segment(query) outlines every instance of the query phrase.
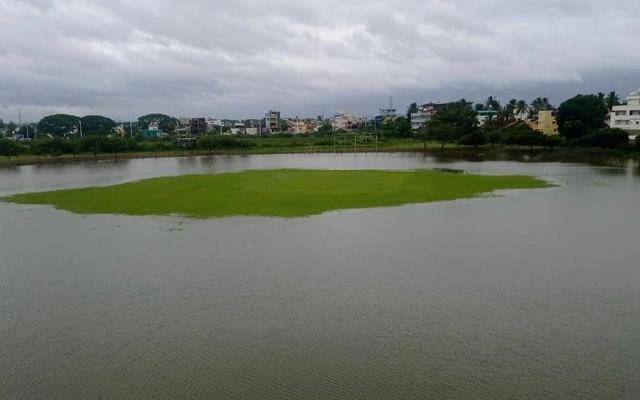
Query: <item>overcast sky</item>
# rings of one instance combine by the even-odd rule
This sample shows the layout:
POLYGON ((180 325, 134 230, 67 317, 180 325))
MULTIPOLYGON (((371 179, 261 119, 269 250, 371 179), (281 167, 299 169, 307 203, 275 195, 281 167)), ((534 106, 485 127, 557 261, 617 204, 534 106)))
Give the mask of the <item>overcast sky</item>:
POLYGON ((404 111, 410 102, 443 101, 464 98, 475 101, 494 95, 504 99, 546 96, 556 103, 576 93, 616 90, 624 95, 640 86, 640 0, 457 0, 368 0, 122 0, 102 1, 0 0, 0 119, 17 121, 19 108, 24 119, 35 121, 50 113, 103 114, 122 121, 155 111, 177 116, 260 117, 270 108, 281 110, 284 115, 316 116, 345 110, 365 115, 373 114, 393 96, 396 107, 404 111))

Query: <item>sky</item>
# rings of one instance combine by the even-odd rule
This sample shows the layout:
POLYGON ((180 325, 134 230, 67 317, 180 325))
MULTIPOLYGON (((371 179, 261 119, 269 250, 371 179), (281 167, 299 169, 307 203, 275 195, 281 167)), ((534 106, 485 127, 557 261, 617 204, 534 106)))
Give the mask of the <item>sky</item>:
POLYGON ((491 94, 501 99, 547 97, 555 104, 578 93, 618 91, 623 96, 640 87, 640 22, 640 0, 482 0, 367 0, 109 0, 0 0, 0 119, 17 121, 20 110, 23 121, 36 121, 47 114, 68 113, 78 115, 101 114, 123 122, 151 112, 194 117, 258 118, 271 108, 290 116, 327 116, 340 111, 372 116, 393 97, 394 106, 403 112, 409 103, 466 99, 479 102, 491 94))

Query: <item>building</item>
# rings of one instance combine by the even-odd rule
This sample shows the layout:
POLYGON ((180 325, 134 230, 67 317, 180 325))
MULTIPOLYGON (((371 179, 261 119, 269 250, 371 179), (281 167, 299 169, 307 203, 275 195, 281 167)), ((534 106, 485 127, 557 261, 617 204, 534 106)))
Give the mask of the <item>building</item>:
POLYGON ((189 121, 189 131, 191 135, 195 135, 202 134, 206 133, 207 129, 207 124, 205 118, 191 118, 189 121))
POLYGON ((612 128, 618 128, 627 131, 628 133, 637 135, 640 131, 640 89, 633 92, 627 97, 625 105, 614 106, 610 114, 609 126, 612 128))
POLYGON ((333 130, 351 130, 357 128, 357 121, 353 114, 347 113, 339 113, 334 116, 331 123, 333 130))
POLYGON ((489 109, 487 110, 482 110, 477 112, 477 114, 476 118, 478 126, 484 126, 488 123, 486 122, 494 121, 497 119, 498 113, 496 110, 489 109))
POLYGON ((245 134, 251 136, 255 136, 259 134, 259 128, 257 127, 246 127, 245 130, 245 134))
POLYGON ((551 110, 543 110, 539 111, 537 119, 527 123, 529 127, 545 135, 549 135, 550 136, 559 134, 557 121, 553 111, 551 110))
POLYGON ((411 124, 412 130, 417 130, 425 126, 431 119, 432 115, 431 113, 423 112, 419 112, 415 113, 411 113, 410 118, 411 116, 411 124))
POLYGON ((151 121, 149 124, 147 129, 142 129, 138 130, 138 135, 143 137, 144 138, 156 138, 161 137, 162 132, 161 132, 158 121, 151 121))
POLYGON ((382 123, 395 120, 398 116, 397 111, 393 106, 392 97, 389 97, 389 108, 383 108, 379 109, 378 115, 373 119, 377 123, 382 123))
POLYGON ((295 119, 291 119, 287 120, 288 129, 288 133, 295 134, 306 134, 307 132, 307 125, 305 121, 298 118, 293 118, 295 119))
POLYGON ((246 134, 246 128, 245 124, 239 121, 235 122, 231 128, 230 133, 234 135, 242 135, 246 134))
POLYGON ((270 133, 281 132, 282 129, 281 124, 281 119, 280 112, 271 110, 265 114, 265 132, 270 133))

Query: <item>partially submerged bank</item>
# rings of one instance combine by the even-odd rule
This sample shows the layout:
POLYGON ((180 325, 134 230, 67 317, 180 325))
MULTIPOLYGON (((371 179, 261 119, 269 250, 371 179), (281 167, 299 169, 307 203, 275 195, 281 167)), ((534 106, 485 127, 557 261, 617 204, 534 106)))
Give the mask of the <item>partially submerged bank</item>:
POLYGON ((94 187, 12 195, 2 199, 13 203, 50 205, 57 208, 81 214, 170 215, 174 214, 195 218, 206 218, 242 215, 288 217, 297 217, 323 213, 330 210, 394 206, 404 204, 431 202, 473 197, 498 190, 540 188, 549 187, 549 183, 531 176, 492 176, 429 170, 308 170, 286 169, 282 170, 255 170, 233 173, 210 174, 155 178, 135 182, 103 187, 94 187))

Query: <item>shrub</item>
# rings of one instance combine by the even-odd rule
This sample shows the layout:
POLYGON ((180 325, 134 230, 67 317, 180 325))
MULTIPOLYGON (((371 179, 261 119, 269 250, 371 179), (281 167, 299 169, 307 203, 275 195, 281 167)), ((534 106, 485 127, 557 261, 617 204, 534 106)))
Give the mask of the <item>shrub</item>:
POLYGON ((459 144, 467 146, 473 146, 477 147, 482 145, 486 143, 487 139, 483 133, 479 131, 474 132, 466 135, 460 138, 458 142, 459 144))
POLYGON ((624 131, 619 129, 603 128, 588 134, 582 138, 578 139, 576 143, 578 146, 585 147, 614 148, 626 147, 629 143, 629 135, 624 131))

